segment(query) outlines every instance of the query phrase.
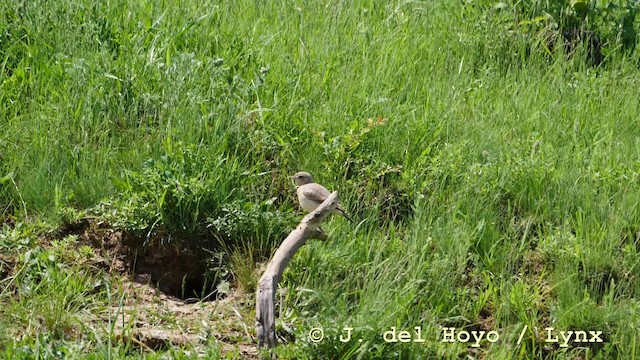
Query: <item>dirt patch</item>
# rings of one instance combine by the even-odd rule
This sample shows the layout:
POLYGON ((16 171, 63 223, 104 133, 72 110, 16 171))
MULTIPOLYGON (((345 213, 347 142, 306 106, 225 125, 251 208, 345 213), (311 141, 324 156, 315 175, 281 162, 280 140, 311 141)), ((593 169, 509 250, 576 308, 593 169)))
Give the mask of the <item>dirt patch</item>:
POLYGON ((111 229, 106 223, 93 219, 87 218, 75 223, 66 225, 57 235, 77 235, 81 243, 91 246, 96 249, 99 255, 96 259, 96 265, 102 267, 107 271, 133 275, 135 279, 141 276, 162 292, 180 299, 199 298, 209 295, 210 298, 218 285, 206 280, 206 259, 211 255, 201 250, 185 246, 179 247, 180 241, 173 244, 164 244, 160 241, 151 241, 146 244, 144 240, 135 237, 120 230, 111 229))
POLYGON ((237 290, 224 297, 204 285, 205 263, 203 259, 207 256, 188 249, 180 249, 175 246, 144 246, 143 242, 120 230, 111 229, 108 224, 92 219, 84 219, 76 223, 69 224, 54 234, 47 235, 51 240, 74 234, 80 243, 95 248, 95 255, 90 263, 95 268, 109 273, 115 284, 121 284, 121 288, 113 292, 112 305, 98 314, 87 314, 85 324, 94 333, 114 337, 136 349, 148 352, 152 352, 178 346, 204 356, 213 339, 220 347, 223 354, 228 353, 248 359, 257 359, 257 350, 253 336, 253 299, 237 290), (208 301, 198 301, 194 298, 205 293, 208 301))
POLYGON ((511 265, 513 275, 526 282, 532 283, 536 283, 545 276, 545 274, 552 272, 555 266, 555 260, 551 257, 549 253, 541 251, 537 249, 531 249, 533 250, 528 250, 520 256, 516 257, 511 265))
POLYGON ((10 276, 14 271, 16 263, 16 258, 14 257, 8 256, 4 254, 0 254, 0 280, 2 280, 10 276))
POLYGON ((118 293, 118 304, 108 308, 98 315, 88 315, 85 323, 93 332, 107 336, 111 333, 122 342, 130 344, 134 348, 148 352, 163 350, 175 346, 182 347, 203 355, 213 339, 221 348, 223 353, 233 352, 247 359, 257 359, 257 348, 251 344, 255 342, 249 330, 252 322, 251 314, 243 313, 249 300, 245 295, 237 292, 222 300, 187 304, 183 301, 164 294, 148 284, 140 284, 145 278, 137 278, 132 281, 123 280, 122 287, 118 293))

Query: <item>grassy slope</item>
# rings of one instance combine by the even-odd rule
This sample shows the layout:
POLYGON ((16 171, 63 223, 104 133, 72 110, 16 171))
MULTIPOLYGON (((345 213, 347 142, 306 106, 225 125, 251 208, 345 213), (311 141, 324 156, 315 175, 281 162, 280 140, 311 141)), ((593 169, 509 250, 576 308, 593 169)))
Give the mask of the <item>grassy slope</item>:
MULTIPOLYGON (((211 190, 220 200, 234 187, 233 198, 257 203, 276 196, 278 207, 292 208, 294 191, 284 177, 302 168, 315 174, 321 182, 341 190, 343 201, 363 222, 357 229, 338 219, 331 221, 332 242, 308 244, 296 257, 285 277, 282 320, 292 328, 298 340, 279 349, 282 355, 329 354, 413 357, 419 355, 455 358, 469 350, 465 344, 439 343, 439 327, 448 324, 500 331, 500 341, 479 350, 493 358, 568 357, 583 350, 544 345, 542 328, 602 330, 607 339, 596 355, 604 359, 638 352, 638 265, 639 195, 638 132, 640 85, 633 59, 614 58, 597 74, 571 61, 532 59, 522 64, 520 44, 480 11, 447 1, 386 4, 364 1, 353 7, 343 2, 296 4, 292 2, 93 2, 75 1, 1 4, 0 113, 0 175, 11 174, 0 185, 0 196, 6 212, 59 222, 69 205, 82 210, 118 196, 126 170, 139 170, 147 159, 179 152, 186 143, 201 157, 199 176, 214 178, 211 190), (408 329, 422 325, 426 344, 384 344, 380 335, 392 326, 408 329), (341 343, 334 335, 344 326, 353 326, 362 342, 341 343), (311 345, 305 334, 314 326, 324 326, 328 339, 311 345), (521 347, 515 342, 525 323, 530 329, 521 347), (395 222, 387 221, 390 210, 410 215, 395 222)), ((110 299, 106 294, 90 295, 91 279, 71 258, 67 269, 76 285, 63 291, 79 298, 69 306, 67 298, 52 301, 72 313, 110 299)), ((38 287, 38 292, 0 299, 15 314, 59 290, 38 287)), ((84 352, 105 354, 109 346, 73 342, 52 318, 42 334, 78 346, 84 352)), ((17 254, 34 245, 30 229, 2 238, 3 249, 17 254)), ((3 338, 4 351, 48 341, 31 336, 14 344, 3 338)), ((47 256, 35 267, 47 268, 47 256)), ((23 256, 18 265, 31 264, 23 256)), ((27 315, 17 317, 30 324, 27 315)))

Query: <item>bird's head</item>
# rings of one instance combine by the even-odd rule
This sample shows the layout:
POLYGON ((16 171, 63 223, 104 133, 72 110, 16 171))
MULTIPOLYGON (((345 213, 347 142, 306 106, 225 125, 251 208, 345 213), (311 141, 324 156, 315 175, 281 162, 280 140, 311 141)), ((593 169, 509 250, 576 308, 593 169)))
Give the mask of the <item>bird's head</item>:
POLYGON ((313 183, 313 179, 311 175, 309 173, 305 172, 298 172, 292 176, 295 182, 298 186, 306 184, 313 183))

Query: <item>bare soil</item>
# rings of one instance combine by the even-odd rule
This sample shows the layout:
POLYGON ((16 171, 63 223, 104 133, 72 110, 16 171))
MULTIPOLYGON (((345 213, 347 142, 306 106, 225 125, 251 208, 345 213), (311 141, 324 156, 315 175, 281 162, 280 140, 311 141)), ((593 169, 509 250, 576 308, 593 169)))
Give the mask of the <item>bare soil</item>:
POLYGON ((185 346, 203 354, 213 338, 222 348, 223 353, 231 353, 245 359, 257 359, 257 346, 252 334, 254 321, 252 301, 249 295, 236 289, 226 296, 214 295, 207 301, 188 302, 178 296, 190 281, 196 286, 201 283, 203 274, 201 254, 195 254, 191 251, 180 252, 176 247, 146 247, 122 231, 110 229, 107 225, 90 219, 62 228, 62 235, 76 234, 80 242, 95 248, 95 256, 90 266, 106 271, 115 284, 121 284, 114 297, 114 303, 98 315, 87 314, 85 324, 93 332, 100 334, 111 330, 120 339, 146 351, 152 352, 174 346, 185 346))

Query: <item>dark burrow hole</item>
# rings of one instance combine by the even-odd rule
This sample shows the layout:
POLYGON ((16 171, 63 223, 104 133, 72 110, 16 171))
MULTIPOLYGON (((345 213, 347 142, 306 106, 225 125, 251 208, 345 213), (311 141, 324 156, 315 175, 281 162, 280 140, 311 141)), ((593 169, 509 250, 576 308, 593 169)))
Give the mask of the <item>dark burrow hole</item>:
POLYGON ((187 246, 187 244, 198 244, 198 241, 183 241, 175 239, 168 243, 162 243, 155 239, 148 244, 142 239, 123 232, 119 230, 113 230, 106 225, 89 220, 85 220, 67 225, 61 230, 58 236, 77 235, 81 242, 93 247, 102 259, 96 265, 110 272, 117 272, 130 275, 135 282, 151 285, 166 295, 190 302, 219 300, 225 296, 217 291, 220 281, 225 279, 225 274, 221 274, 221 269, 217 273, 209 266, 215 256, 210 252, 204 251, 199 245, 187 246))
POLYGON ((129 265, 129 271, 134 275, 134 279, 141 283, 147 283, 153 286, 163 293, 188 302, 220 300, 223 295, 216 290, 222 277, 207 268, 207 261, 212 255, 204 251, 168 245, 160 245, 158 246, 131 246, 126 254, 129 265))
MULTIPOLYGON (((600 302, 603 298, 611 289, 614 284, 620 284, 622 276, 619 273, 618 269, 609 264, 602 264, 586 266, 581 263, 578 266, 578 273, 582 283, 590 289, 591 295, 596 301, 600 302)), ((621 295, 618 290, 614 294, 616 297, 621 295)))

